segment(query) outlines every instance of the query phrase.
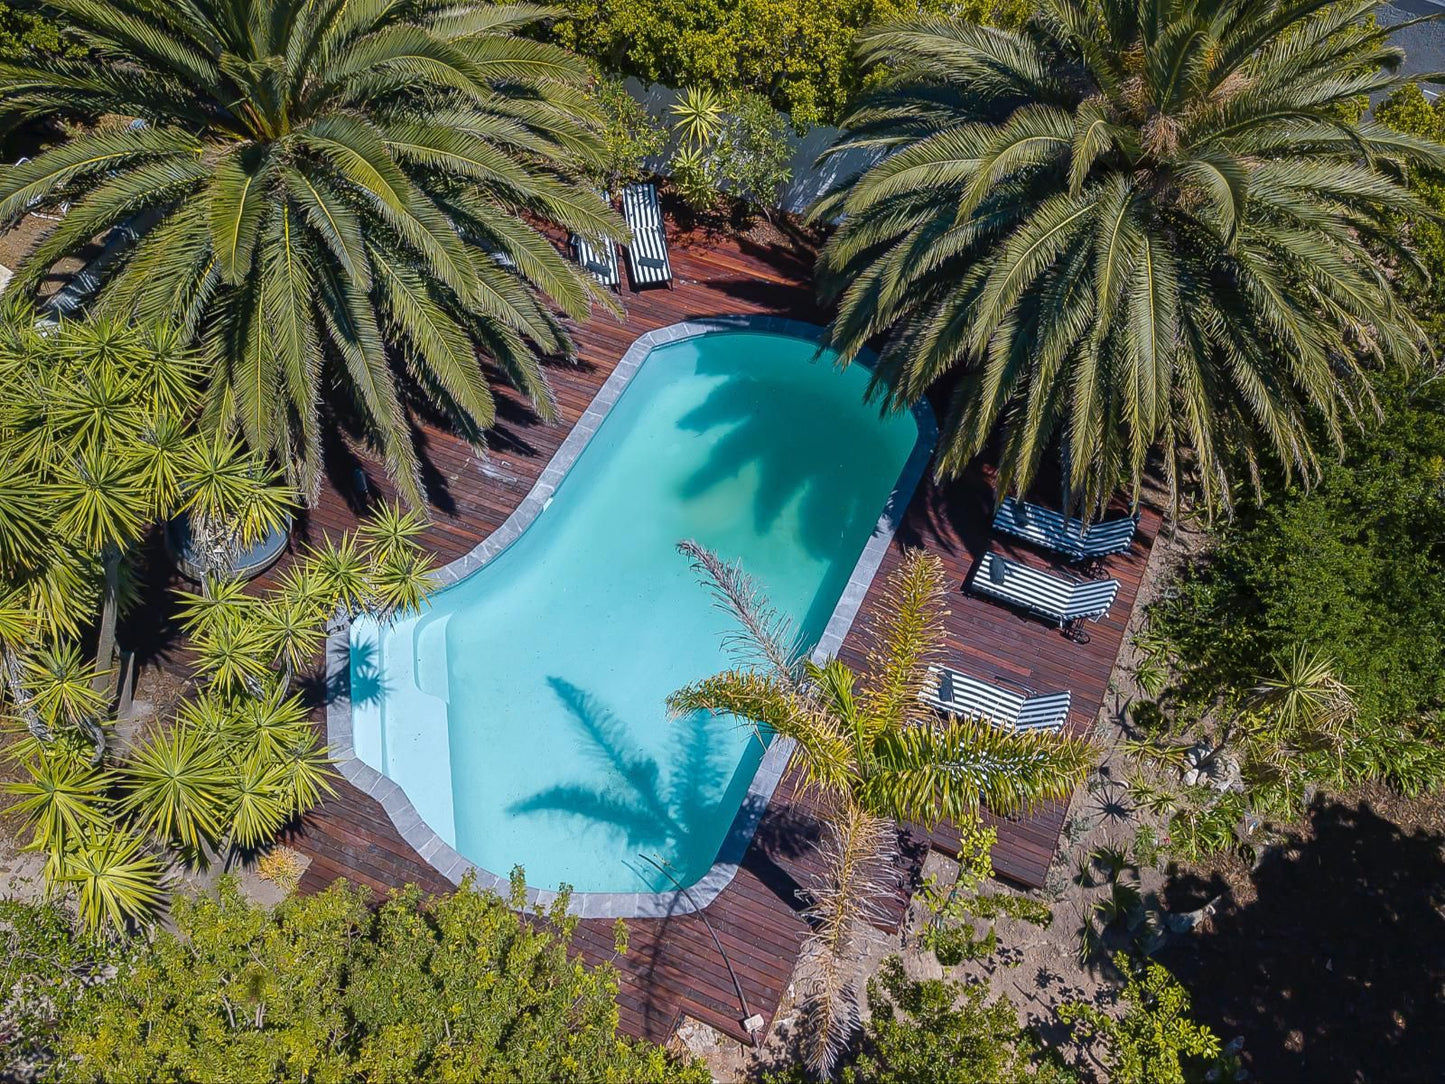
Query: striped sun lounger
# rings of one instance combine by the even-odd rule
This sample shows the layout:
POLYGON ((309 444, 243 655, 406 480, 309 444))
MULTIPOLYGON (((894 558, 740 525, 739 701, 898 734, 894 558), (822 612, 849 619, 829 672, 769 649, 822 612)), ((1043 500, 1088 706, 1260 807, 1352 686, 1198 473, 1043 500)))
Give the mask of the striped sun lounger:
POLYGON ((1066 635, 1080 643, 1087 642, 1088 637, 1081 627, 1084 620, 1098 620, 1107 614, 1120 587, 1119 580, 1074 580, 1049 574, 989 552, 980 561, 970 582, 970 591, 975 594, 989 596, 1055 622, 1066 635))
POLYGON ((999 504, 993 523, 995 529, 1059 553, 1074 561, 1094 559, 1126 551, 1130 548, 1139 519, 1137 514, 1085 526, 1080 520, 1066 517, 1047 508, 1005 497, 999 504))
POLYGON ((929 686, 920 699, 937 709, 967 718, 980 718, 1011 731, 1028 730, 1057 730, 1066 723, 1071 705, 1071 693, 1067 691, 1036 696, 1030 689, 1020 694, 947 667, 931 666, 929 670, 929 686))
POLYGON ((592 241, 573 233, 570 243, 575 260, 584 269, 591 273, 599 282, 608 287, 615 288, 620 286, 621 279, 616 247, 610 238, 598 242, 592 241))
POLYGON ((628 247, 628 261, 634 287, 662 284, 672 285, 673 276, 669 259, 662 213, 655 186, 649 183, 627 185, 622 192, 623 216, 632 234, 632 242, 628 247))

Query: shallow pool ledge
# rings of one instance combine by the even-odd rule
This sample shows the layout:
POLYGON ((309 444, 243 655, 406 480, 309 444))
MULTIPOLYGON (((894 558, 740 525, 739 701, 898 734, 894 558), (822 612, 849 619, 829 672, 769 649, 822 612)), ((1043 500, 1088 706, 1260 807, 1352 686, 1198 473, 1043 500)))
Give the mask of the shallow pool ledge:
MULTIPOLYGON (((659 346, 713 333, 735 331, 765 332, 820 342, 825 330, 817 325, 781 317, 740 315, 689 320, 647 332, 634 341, 525 497, 505 522, 470 552, 438 570, 438 581, 445 588, 490 562, 525 531, 542 510, 648 355, 659 346)), ((478 886, 508 893, 508 876, 481 868, 461 855, 426 824, 400 786, 356 757, 349 686, 351 650, 349 621, 332 624, 327 642, 327 740, 340 775, 380 804, 403 839, 447 880, 459 885, 469 872, 478 886)), ((794 750, 792 740, 778 738, 767 748, 710 871, 688 887, 674 891, 630 893, 578 892, 571 895, 569 912, 583 918, 655 918, 690 913, 708 906, 733 879, 794 750)), ((838 654, 930 458, 938 434, 934 416, 926 400, 912 408, 918 432, 914 447, 858 560, 812 655, 817 660, 838 654)), ((559 893, 527 887, 527 908, 550 906, 559 893)))

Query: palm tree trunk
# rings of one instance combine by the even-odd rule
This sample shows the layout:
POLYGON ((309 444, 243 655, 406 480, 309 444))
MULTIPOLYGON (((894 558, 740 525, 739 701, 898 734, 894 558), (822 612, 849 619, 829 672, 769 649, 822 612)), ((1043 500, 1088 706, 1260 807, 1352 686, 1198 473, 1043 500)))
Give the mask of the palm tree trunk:
POLYGON ((104 567, 103 601, 95 663, 94 691, 105 694, 108 685, 113 684, 113 666, 116 650, 116 632, 118 612, 120 569, 122 555, 118 546, 108 545, 103 552, 102 558, 104 567))

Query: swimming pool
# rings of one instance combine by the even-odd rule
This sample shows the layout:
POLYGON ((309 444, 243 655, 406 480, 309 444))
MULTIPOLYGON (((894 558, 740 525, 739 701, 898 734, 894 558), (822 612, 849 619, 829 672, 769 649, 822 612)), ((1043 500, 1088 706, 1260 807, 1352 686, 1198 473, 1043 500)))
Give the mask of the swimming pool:
MULTIPOLYGON (((703 880, 736 830, 765 751, 733 718, 667 719, 663 700, 675 689, 728 664, 720 640, 729 625, 675 548, 678 539, 693 538, 754 574, 811 648, 827 632, 836 649, 926 457, 928 442, 912 414, 883 417, 862 399, 868 372, 815 359, 814 327, 794 324, 786 333, 728 329, 726 324, 664 329, 639 341, 507 526, 447 573, 457 581, 435 595, 423 614, 382 628, 364 619, 349 630, 349 751, 372 771, 350 773, 385 805, 405 837, 454 881, 470 865, 501 876, 521 864, 532 886, 572 885, 579 894, 647 895, 703 880)), ((616 900, 594 912, 629 909, 616 900)))

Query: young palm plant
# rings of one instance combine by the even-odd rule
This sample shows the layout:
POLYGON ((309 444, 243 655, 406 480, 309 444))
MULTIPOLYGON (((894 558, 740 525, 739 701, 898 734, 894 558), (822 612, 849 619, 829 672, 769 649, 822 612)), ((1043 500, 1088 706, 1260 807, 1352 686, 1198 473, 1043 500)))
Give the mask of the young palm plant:
POLYGON ((579 319, 606 293, 560 254, 543 231, 544 222, 596 237, 622 238, 621 223, 571 170, 600 153, 581 60, 522 33, 555 12, 537 5, 365 0, 97 0, 55 0, 54 12, 91 52, 82 61, 37 55, 0 64, 0 125, 78 115, 109 119, 24 163, 0 168, 0 223, 31 209, 68 201, 67 215, 20 266, 9 291, 32 291, 53 264, 113 226, 129 224, 141 235, 104 286, 100 303, 109 311, 174 320, 210 362, 210 417, 240 426, 251 448, 286 466, 291 482, 313 497, 320 478, 322 400, 332 386, 344 388, 407 503, 420 507, 423 492, 408 419, 409 397, 423 400, 475 440, 494 421, 495 405, 479 352, 550 418, 554 403, 539 358, 570 353, 570 342, 552 307, 579 319))
POLYGON ((891 874, 898 822, 934 824, 942 818, 972 820, 983 805, 1000 814, 1016 813, 1046 799, 1066 797, 1085 776, 1094 758, 1089 744, 1072 738, 1009 732, 979 720, 936 716, 919 699, 942 641, 947 589, 940 560, 922 551, 911 551, 890 578, 874 625, 867 668, 858 673, 836 659, 803 659, 789 623, 777 614, 742 570, 690 541, 679 546, 740 629, 729 643, 738 665, 676 692, 668 704, 678 717, 699 711, 731 713, 755 729, 760 740, 785 739, 795 743, 792 761, 806 787, 817 793, 825 810, 827 834, 821 847, 828 873, 810 894, 813 972, 805 1002, 805 1059, 818 1075, 828 1074, 857 1022, 854 952, 891 874))
POLYGON ((880 337, 884 339, 874 387, 893 408, 915 402, 945 376, 951 383, 938 470, 953 475, 999 435, 1001 490, 1026 491, 1051 444, 1061 450, 1066 502, 1091 516, 1124 483, 1136 497, 1150 457, 1156 452, 1177 498, 1184 478, 1210 508, 1227 507, 1241 473, 1255 480, 1266 461, 1309 479, 1316 475, 1320 445, 1339 445, 1342 430, 1371 405, 1366 373, 1374 362, 1412 363, 1428 351, 1421 328, 1399 302, 1391 280, 1419 268, 1393 224, 1399 216, 1430 214, 1401 182, 1400 164, 1435 170, 1445 164, 1445 148, 1359 118, 1361 101, 1392 87, 1401 58, 1367 0, 1281 0, 1043 0, 1026 30, 1009 32, 944 18, 883 25, 860 36, 861 57, 885 74, 884 86, 852 113, 830 155, 861 150, 882 159, 820 200, 813 218, 840 222, 818 265, 819 292, 838 307, 829 338, 846 360, 880 337))

